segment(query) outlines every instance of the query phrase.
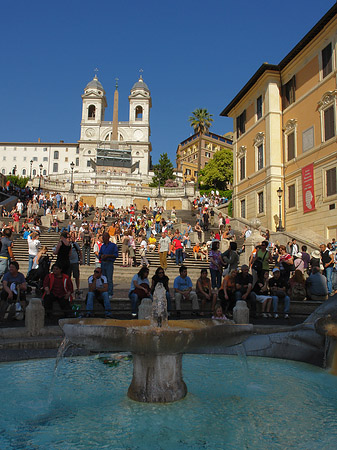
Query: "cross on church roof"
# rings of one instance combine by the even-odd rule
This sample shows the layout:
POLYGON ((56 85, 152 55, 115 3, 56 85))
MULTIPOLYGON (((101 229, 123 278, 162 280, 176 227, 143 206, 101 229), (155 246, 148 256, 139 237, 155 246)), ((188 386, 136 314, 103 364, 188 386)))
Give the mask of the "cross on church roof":
POLYGON ((118 88, 118 84, 119 78, 116 77, 115 79, 116 83, 115 85, 116 89, 118 88))
POLYGON ((94 69, 95 75, 96 78, 97 76, 97 74, 99 70, 97 67, 94 69))
POLYGON ((139 70, 140 74, 140 78, 142 78, 143 69, 141 69, 139 70))

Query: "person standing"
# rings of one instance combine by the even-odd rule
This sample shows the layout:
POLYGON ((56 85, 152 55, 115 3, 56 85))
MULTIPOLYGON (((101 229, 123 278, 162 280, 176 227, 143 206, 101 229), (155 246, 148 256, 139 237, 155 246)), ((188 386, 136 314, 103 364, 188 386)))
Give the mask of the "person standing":
POLYGON ((69 259, 70 263, 70 276, 73 276, 74 279, 76 284, 76 294, 79 294, 80 284, 80 271, 79 267, 82 262, 82 253, 79 245, 77 244, 76 239, 76 233, 72 232, 70 236, 71 248, 71 250, 69 259))
POLYGON ((28 244, 29 260, 27 276, 28 274, 32 268, 34 259, 37 255, 41 246, 39 239, 38 240, 39 234, 36 232, 34 232, 29 235, 27 239, 28 244))
POLYGON ((11 239, 12 234, 12 230, 9 228, 5 228, 3 232, 3 237, 1 238, 0 261, 0 278, 8 271, 9 263, 16 260, 15 259, 13 252, 13 243, 11 239))
POLYGON ((82 260, 83 265, 90 265, 90 254, 92 239, 92 235, 89 230, 89 227, 85 224, 83 233, 81 233, 81 238, 83 243, 82 250, 83 258, 83 262, 82 260))
POLYGON ((327 280, 327 286, 329 295, 333 294, 332 293, 332 274, 334 263, 334 256, 332 252, 328 249, 324 243, 320 245, 320 249, 321 259, 323 266, 324 270, 323 274, 324 274, 327 280))
POLYGON ((64 231, 65 232, 61 233, 60 239, 53 253, 58 256, 57 257, 56 264, 61 268, 63 273, 65 274, 69 274, 70 268, 70 260, 71 244, 69 238, 70 237, 68 232, 64 231))
POLYGON ((118 246, 114 243, 110 242, 110 236, 108 232, 103 232, 103 243, 100 249, 98 257, 101 262, 102 274, 107 278, 108 284, 108 290, 109 298, 111 299, 113 295, 113 280, 114 262, 118 256, 118 246))
POLYGON ((160 261, 160 265, 165 271, 167 268, 167 256, 169 249, 169 248, 171 241, 169 237, 168 237, 166 233, 162 233, 161 237, 159 240, 158 246, 158 250, 160 261))

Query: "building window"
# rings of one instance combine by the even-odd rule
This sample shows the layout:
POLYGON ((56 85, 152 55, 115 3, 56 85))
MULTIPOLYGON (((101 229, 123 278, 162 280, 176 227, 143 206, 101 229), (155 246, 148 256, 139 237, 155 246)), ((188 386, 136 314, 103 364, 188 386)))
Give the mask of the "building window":
POLYGON ((16 156, 14 156, 13 159, 13 161, 16 161, 16 156))
POLYGON ((45 168, 43 171, 43 174, 44 176, 47 175, 47 172, 45 168))
POLYGON ((93 120, 95 119, 96 109, 95 105, 90 105, 88 109, 88 118, 89 120, 93 120))
POLYGON ((138 120, 142 120, 143 118, 143 108, 141 106, 137 106, 135 112, 135 119, 138 120))
POLYGON ((79 148, 76 148, 76 154, 79 154, 79 148))
POLYGON ((5 169, 2 169, 2 173, 4 176, 6 172, 5 169))
POLYGON ((48 161, 48 157, 43 157, 43 162, 47 162, 48 161))
POLYGON ((237 137, 238 138, 243 134, 245 133, 246 112, 246 111, 245 109, 241 115, 237 117, 236 121, 237 137))
POLYGON ((56 173, 58 172, 58 163, 53 163, 53 172, 56 173))
POLYGON ((264 195, 263 191, 258 193, 258 213, 260 214, 264 212, 264 195))
POLYGON ((54 159, 57 160, 59 159, 59 151, 54 151, 54 159))
POLYGON ((91 160, 87 160, 87 167, 91 167, 91 160))
POLYGON ((16 149, 18 148, 14 147, 14 151, 18 150, 16 149))
POLYGON ((241 210, 241 216, 242 218, 246 218, 246 203, 245 199, 243 200, 241 200, 240 208, 241 210))
POLYGON ((34 177, 35 175, 36 177, 37 172, 36 169, 33 169, 33 173, 32 171, 34 177))
POLYGON ((27 148, 25 146, 24 151, 27 151, 27 148))
POLYGON ((295 133, 293 132, 289 134, 288 134, 286 138, 287 138, 287 161, 289 161, 295 158, 295 133))
POLYGON ((264 166, 264 153, 263 144, 260 144, 257 149, 257 169, 259 170, 263 168, 264 166))
POLYGON ((186 169, 185 171, 185 175, 191 175, 191 169, 186 169))
POLYGON ((282 86, 282 93, 283 109, 287 108, 290 105, 295 102, 296 81, 295 76, 295 74, 286 84, 282 86))
POLYGON ((6 156, 3 156, 3 161, 6 161, 6 156))
POLYGON ((257 98, 256 106, 257 114, 257 120, 259 120, 262 116, 262 95, 257 98))
POLYGON ((38 160, 38 157, 34 157, 31 159, 35 162, 39 161, 38 160))
POLYGON ((295 188, 295 184, 288 186, 288 208, 294 208, 296 205, 295 188))
POLYGON ((75 165, 78 166, 79 166, 79 160, 78 156, 75 160, 75 165))
POLYGON ((26 155, 24 158, 23 156, 23 161, 26 161, 27 159, 26 155))
POLYGON ((68 157, 65 157, 65 162, 68 162, 68 157))
POLYGON ((328 74, 332 72, 332 45, 330 42, 322 51, 322 64, 323 78, 325 78, 328 74))
POLYGON ((47 148, 43 148, 43 151, 46 152, 47 152, 47 148))
POLYGON ((326 187, 327 196, 331 196, 337 194, 337 174, 336 167, 333 168, 326 171, 326 183, 327 189, 326 187))
POLYGON ((243 180, 246 176, 246 157, 244 156, 240 158, 240 180, 243 180))
POLYGON ((22 175, 25 176, 26 174, 26 169, 22 169, 22 175))
POLYGON ((325 109, 323 113, 324 117, 324 141, 326 141, 330 139, 335 136, 335 119, 334 114, 335 116, 335 109, 333 104, 329 108, 325 109))
MULTIPOLYGON (((205 157, 210 158, 211 158, 211 154, 209 152, 205 152, 205 157)), ((195 156, 196 156, 196 155, 195 154, 195 156)))

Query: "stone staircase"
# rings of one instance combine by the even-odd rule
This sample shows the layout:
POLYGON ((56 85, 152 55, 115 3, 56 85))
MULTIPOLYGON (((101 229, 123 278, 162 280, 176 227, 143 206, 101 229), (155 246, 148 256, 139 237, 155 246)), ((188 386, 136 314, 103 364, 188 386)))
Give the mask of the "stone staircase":
MULTIPOLYGON (((121 244, 118 244, 119 248, 119 256, 115 263, 114 277, 115 293, 114 297, 111 303, 112 310, 114 317, 124 319, 129 318, 131 313, 131 305, 127 295, 131 280, 133 276, 139 269, 139 267, 122 267, 121 244)), ((295 318, 295 324, 304 319, 319 306, 320 302, 307 301, 305 302, 291 302, 290 315, 295 318)), ((20 265, 20 271, 26 275, 28 268, 28 245, 26 240, 23 240, 21 236, 16 236, 14 239, 14 254, 20 265)), ((208 268, 208 262, 194 259, 192 249, 186 249, 186 254, 187 258, 184 262, 188 269, 188 274, 192 280, 194 287, 200 275, 201 268, 208 268)), ((93 273, 94 267, 94 254, 91 249, 90 262, 90 266, 81 266, 80 270, 82 295, 74 299, 74 303, 79 304, 83 310, 85 307, 85 299, 87 288, 87 278, 93 273)), ((42 245, 48 246, 50 256, 52 253, 52 248, 57 245, 59 238, 59 233, 51 232, 47 234, 47 229, 42 227, 40 239, 42 245)), ((173 312, 175 308, 174 303, 173 279, 179 274, 179 267, 175 264, 175 260, 168 259, 168 268, 165 272, 170 279, 172 306, 173 312)), ((159 254, 157 252, 147 252, 147 257, 150 263, 150 279, 153 275, 155 270, 159 265, 159 254)), ((191 211, 179 211, 177 215, 179 222, 189 223, 194 225, 195 221, 195 214, 191 211)), ((186 318, 191 316, 191 307, 190 303, 182 304, 182 318, 186 318)), ((241 232, 236 232, 238 248, 241 248, 244 239, 240 237, 241 232)), ((104 315, 103 307, 95 304, 95 310, 98 316, 104 315)), ((205 240, 209 239, 210 231, 215 231, 219 229, 214 227, 205 233, 205 240)), ((259 319, 252 321, 259 323, 269 322, 274 319, 259 319)), ((211 315, 210 304, 206 312, 207 317, 211 315)), ((139 244, 137 244, 137 261, 140 262, 140 257, 138 252, 139 244)), ((60 230, 63 225, 69 224, 67 220, 60 224, 60 230)), ((76 221, 76 225, 80 226, 80 221, 76 221)), ((279 320, 274 322, 279 324, 283 322, 279 320)), ((287 324, 293 324, 286 320, 287 324)), ((55 320, 58 318, 56 313, 55 320)))

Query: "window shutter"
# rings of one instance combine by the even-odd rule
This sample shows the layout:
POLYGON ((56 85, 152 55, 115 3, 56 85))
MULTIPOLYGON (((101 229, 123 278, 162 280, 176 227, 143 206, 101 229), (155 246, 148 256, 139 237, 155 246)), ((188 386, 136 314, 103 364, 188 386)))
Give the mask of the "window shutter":
POLYGON ((325 132, 324 139, 326 141, 335 136, 335 128, 334 111, 334 107, 332 106, 330 107, 324 111, 324 128, 325 132))
POLYGON ((326 171, 327 194, 328 197, 337 193, 337 184, 336 167, 326 171))

